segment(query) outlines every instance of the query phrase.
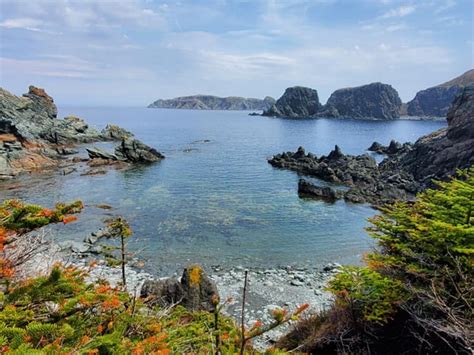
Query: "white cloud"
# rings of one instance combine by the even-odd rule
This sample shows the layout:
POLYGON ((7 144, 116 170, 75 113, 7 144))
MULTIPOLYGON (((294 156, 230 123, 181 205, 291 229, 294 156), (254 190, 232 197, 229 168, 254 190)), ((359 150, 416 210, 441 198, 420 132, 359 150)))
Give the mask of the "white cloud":
POLYGON ((391 9, 383 14, 381 17, 382 18, 404 17, 411 14, 415 12, 416 9, 415 6, 409 5, 404 5, 406 6, 402 6, 395 8, 391 9))
POLYGON ((15 18, 7 19, 1 22, 0 23, 0 27, 2 27, 10 29, 23 29, 33 31, 40 31, 40 26, 44 23, 41 21, 36 19, 24 17, 25 18, 15 18))

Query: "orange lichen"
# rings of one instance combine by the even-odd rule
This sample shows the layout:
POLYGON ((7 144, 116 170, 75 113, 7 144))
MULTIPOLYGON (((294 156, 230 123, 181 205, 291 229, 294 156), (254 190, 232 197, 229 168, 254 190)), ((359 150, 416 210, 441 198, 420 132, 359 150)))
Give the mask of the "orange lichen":
POLYGON ((202 270, 199 266, 193 266, 189 272, 190 282, 192 285, 196 285, 200 284, 201 280, 202 270))

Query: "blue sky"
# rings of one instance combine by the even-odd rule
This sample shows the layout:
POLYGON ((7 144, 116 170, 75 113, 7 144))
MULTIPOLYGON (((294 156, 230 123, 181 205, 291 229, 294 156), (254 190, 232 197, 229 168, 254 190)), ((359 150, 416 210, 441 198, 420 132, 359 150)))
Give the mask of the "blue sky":
POLYGON ((316 88, 324 104, 332 91, 342 87, 355 86, 377 81, 392 84, 398 91, 403 101, 409 101, 418 90, 444 82, 474 67, 473 40, 473 0, 423 0, 413 1, 383 0, 324 0, 182 1, 170 2, 154 0, 55 0, 0 0, 0 86, 18 94, 25 92, 30 84, 44 87, 60 105, 103 105, 144 106, 155 99, 202 93, 229 96, 263 97, 269 95, 278 98, 287 86, 300 85, 316 88))

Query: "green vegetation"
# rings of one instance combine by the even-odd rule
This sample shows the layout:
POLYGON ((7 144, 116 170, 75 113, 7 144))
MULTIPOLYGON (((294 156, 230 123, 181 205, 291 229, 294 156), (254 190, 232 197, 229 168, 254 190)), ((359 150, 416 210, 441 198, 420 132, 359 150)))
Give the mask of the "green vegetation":
POLYGON ((469 353, 473 346, 474 302, 474 222, 472 216, 474 204, 474 168, 458 173, 458 177, 448 182, 437 182, 438 187, 419 194, 415 202, 399 202, 382 208, 382 214, 370 219, 372 225, 368 230, 371 236, 377 240, 378 248, 366 257, 367 267, 346 267, 330 282, 328 289, 336 296, 336 302, 330 311, 301 323, 297 329, 284 338, 279 345, 288 349, 298 346, 305 351, 364 353, 401 353, 412 351, 423 353, 434 352, 446 354, 469 353))

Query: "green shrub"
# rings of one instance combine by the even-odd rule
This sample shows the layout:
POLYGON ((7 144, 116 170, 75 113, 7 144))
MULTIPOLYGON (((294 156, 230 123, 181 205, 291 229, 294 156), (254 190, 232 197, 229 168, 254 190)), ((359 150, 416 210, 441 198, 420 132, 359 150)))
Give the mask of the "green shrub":
POLYGON ((388 322, 396 310, 396 305, 406 298, 401 282, 385 276, 366 267, 358 267, 353 266, 342 268, 340 272, 331 280, 327 289, 336 295, 336 301, 338 305, 349 308, 354 321, 359 322, 363 320, 368 322, 383 323, 388 322))

